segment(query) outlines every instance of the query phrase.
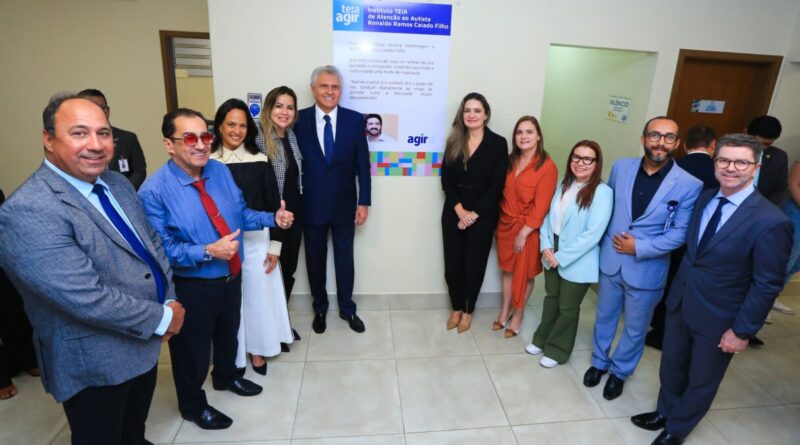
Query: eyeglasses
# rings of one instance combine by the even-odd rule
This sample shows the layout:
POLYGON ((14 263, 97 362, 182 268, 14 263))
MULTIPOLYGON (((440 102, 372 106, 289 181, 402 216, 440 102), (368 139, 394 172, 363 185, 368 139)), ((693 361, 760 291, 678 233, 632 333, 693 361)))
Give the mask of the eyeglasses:
POLYGON ((656 131, 652 131, 645 134, 647 138, 650 142, 657 142, 663 137, 665 143, 670 144, 675 143, 679 137, 673 133, 669 133, 663 134, 656 131))
POLYGON ((204 132, 198 135, 190 132, 186 132, 179 138, 171 137, 167 138, 174 141, 182 141, 188 146, 194 146, 200 141, 202 141, 204 145, 209 145, 213 142, 214 138, 214 134, 210 132, 204 132))
POLYGON ((585 157, 574 154, 570 156, 570 158, 571 162, 578 163, 580 163, 584 165, 589 165, 593 164, 596 160, 596 158, 592 157, 585 157))
POLYGON ((748 169, 752 165, 758 164, 758 162, 748 161, 743 159, 739 159, 733 160, 725 158, 715 158, 714 161, 716 166, 721 169, 727 169, 732 163, 737 171, 743 171, 748 169))

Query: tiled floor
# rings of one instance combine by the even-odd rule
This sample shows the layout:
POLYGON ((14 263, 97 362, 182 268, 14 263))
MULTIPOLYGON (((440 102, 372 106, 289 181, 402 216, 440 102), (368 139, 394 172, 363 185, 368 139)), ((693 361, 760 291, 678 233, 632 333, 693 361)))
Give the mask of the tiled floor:
MULTIPOLYGON (((489 329, 498 311, 490 308, 476 310, 473 329, 461 335, 443 328, 448 314, 446 300, 437 296, 412 296, 413 303, 386 297, 362 303, 360 313, 367 326, 366 334, 354 334, 331 310, 325 335, 310 334, 311 315, 309 310, 292 311, 293 322, 304 339, 292 346, 292 352, 270 361, 268 376, 247 375, 264 386, 264 394, 249 399, 207 388, 211 404, 235 419, 229 430, 205 431, 179 418, 168 355, 162 354, 158 384, 148 422, 148 439, 159 444, 323 445, 534 444, 648 444, 657 435, 632 426, 628 416, 653 409, 658 389, 658 352, 648 348, 635 374, 629 379, 622 397, 609 403, 602 398, 602 385, 590 390, 581 385, 582 375, 589 363, 594 306, 591 296, 584 303, 575 353, 568 364, 547 370, 522 350, 541 316, 542 287, 538 282, 521 335, 511 340, 489 329)), ((774 323, 761 331, 766 347, 737 355, 709 414, 690 437, 686 444, 800 444, 800 315, 789 316, 772 312, 774 323)), ((0 402, 0 445, 69 444, 69 432, 62 409, 44 393, 38 380, 27 377, 15 378, 20 394, 11 400, 0 402)), ((800 283, 790 283, 781 301, 800 309, 800 283)))

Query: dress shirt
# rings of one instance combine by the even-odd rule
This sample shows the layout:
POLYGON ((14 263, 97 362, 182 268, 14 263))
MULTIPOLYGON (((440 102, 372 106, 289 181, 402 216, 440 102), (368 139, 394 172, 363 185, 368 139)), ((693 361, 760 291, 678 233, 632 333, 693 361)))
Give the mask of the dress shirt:
MULTIPOLYGON (((228 262, 217 258, 204 262, 204 247, 219 240, 220 236, 202 206, 199 193, 191 184, 196 181, 170 159, 165 165, 145 181, 139 192, 140 197, 152 225, 164 241, 164 247, 176 276, 212 279, 226 276, 229 272, 228 262)), ((210 159, 202 171, 201 177, 205 179, 205 186, 231 231, 242 230, 258 230, 264 227, 275 227, 274 214, 256 211, 247 208, 241 192, 235 183, 228 167, 218 161, 210 159)), ((239 256, 244 263, 243 236, 239 234, 239 256)))
POLYGON ((632 220, 634 221, 644 214, 650 202, 674 164, 674 161, 670 159, 666 164, 656 172, 650 175, 644 170, 644 160, 643 158, 635 179, 632 194, 632 220))
POLYGON ((554 235, 558 236, 560 235, 565 215, 567 210, 571 204, 576 202, 578 192, 582 189, 585 184, 573 180, 573 182, 567 190, 562 194, 561 198, 555 204, 554 209, 551 209, 552 220, 553 222, 552 227, 554 235))
MULTIPOLYGON (((752 183, 754 187, 757 187, 759 182, 761 170, 761 168, 757 169, 754 176, 753 183, 752 183)), ((758 164, 761 164, 763 159, 764 153, 764 151, 762 150, 757 160, 758 164)))
MULTIPOLYGON (((729 203, 722 207, 720 221, 717 227, 717 233, 720 229, 747 197, 755 191, 755 186, 751 183, 749 186, 727 197, 729 203)), ((698 243, 703 234, 708 223, 720 202, 717 198, 725 196, 719 191, 709 202, 704 209, 701 218, 699 230, 698 243)))
MULTIPOLYGON (((324 133, 325 123, 324 116, 327 114, 322 110, 320 109, 318 105, 315 105, 315 111, 317 134, 318 140, 323 153, 325 155, 324 138, 324 133)), ((335 106, 332 111, 326 115, 330 116, 330 117, 334 140, 335 142, 336 134, 336 126, 338 111, 338 106, 335 106)))
MULTIPOLYGON (((109 218, 102 206, 97 195, 92 192, 94 185, 70 175, 59 168, 45 158, 44 163, 47 166, 71 185, 90 202, 118 233, 119 232, 109 218)), ((102 185, 112 205, 141 243, 141 238, 131 223, 126 214, 114 197, 108 186, 102 179, 98 177, 96 183, 102 185)), ((166 331, 171 321, 173 313, 172 309, 167 305, 172 299, 165 301, 163 306, 164 310, 161 321, 154 332, 157 335, 162 336, 166 331)))
MULTIPOLYGON (((221 161, 225 164, 236 164, 262 162, 269 165, 269 158, 264 154, 259 151, 257 154, 250 153, 245 147, 243 143, 235 149, 229 149, 223 145, 215 152, 210 154, 210 158, 221 161)), ((270 239, 268 253, 272 255, 280 256, 282 247, 282 242, 270 239)), ((272 168, 271 165, 266 168, 272 168)))

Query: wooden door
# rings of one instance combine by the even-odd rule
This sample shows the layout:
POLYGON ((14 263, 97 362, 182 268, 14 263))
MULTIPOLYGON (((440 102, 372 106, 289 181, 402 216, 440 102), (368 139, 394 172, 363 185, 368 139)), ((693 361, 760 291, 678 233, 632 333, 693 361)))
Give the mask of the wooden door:
MULTIPOLYGON (((767 113, 782 60, 781 56, 715 52, 681 49, 679 55, 668 112, 668 116, 676 120, 679 124, 681 141, 683 140, 688 129, 696 125, 702 124, 711 127, 719 136, 729 133, 740 133, 753 118, 767 113), (698 100, 723 101, 722 113, 698 112, 692 110, 694 101, 698 100)), ((680 157, 684 155, 682 144, 675 156, 680 157)))

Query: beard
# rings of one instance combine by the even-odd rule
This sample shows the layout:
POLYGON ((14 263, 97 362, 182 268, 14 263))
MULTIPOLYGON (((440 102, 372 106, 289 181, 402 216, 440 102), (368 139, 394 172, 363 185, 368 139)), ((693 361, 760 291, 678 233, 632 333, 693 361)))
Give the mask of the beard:
POLYGON ((657 156, 653 150, 644 145, 645 156, 653 162, 657 163, 661 163, 667 161, 672 157, 672 153, 666 149, 662 146, 657 147, 667 152, 662 156, 657 156))

